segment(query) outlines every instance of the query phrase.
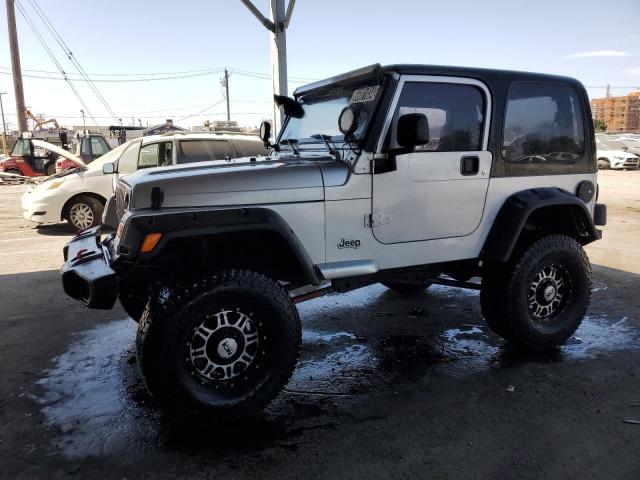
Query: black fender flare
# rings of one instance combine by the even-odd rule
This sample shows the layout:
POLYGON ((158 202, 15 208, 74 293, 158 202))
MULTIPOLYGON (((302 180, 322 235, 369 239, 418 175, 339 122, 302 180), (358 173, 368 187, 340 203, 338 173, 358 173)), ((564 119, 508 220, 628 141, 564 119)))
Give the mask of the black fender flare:
POLYGON ((562 189, 553 187, 544 187, 524 190, 516 193, 506 199, 495 219, 492 227, 485 241, 481 254, 483 260, 504 262, 508 261, 529 218, 535 211, 549 207, 564 207, 563 212, 570 212, 572 218, 567 218, 572 224, 566 227, 572 230, 579 242, 584 245, 600 238, 600 234, 595 225, 585 203, 574 194, 562 189))
POLYGON ((150 210, 135 213, 128 219, 117 253, 125 259, 148 261, 160 254, 170 241, 181 238, 212 236, 233 233, 269 230, 279 234, 295 254, 297 259, 310 283, 318 286, 321 281, 308 254, 301 241, 287 222, 276 212, 268 208, 254 207, 238 207, 225 209, 189 208, 150 210), (147 233, 162 233, 161 239, 153 251, 145 254, 138 254, 138 249, 147 233))

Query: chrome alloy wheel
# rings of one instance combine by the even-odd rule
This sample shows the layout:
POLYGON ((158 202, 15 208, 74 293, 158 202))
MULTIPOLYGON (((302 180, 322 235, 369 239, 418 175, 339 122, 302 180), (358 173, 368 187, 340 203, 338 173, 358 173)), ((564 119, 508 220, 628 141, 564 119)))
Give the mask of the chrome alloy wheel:
POLYGON ((536 320, 547 320, 557 315, 566 302, 568 295, 568 288, 563 271, 554 265, 549 265, 541 268, 535 276, 529 288, 528 295, 528 309, 536 320))
POLYGON ((88 228, 92 225, 94 220, 94 216, 93 212, 89 206, 83 203, 75 203, 69 211, 69 216, 72 224, 76 227, 80 229, 88 228))
POLYGON ((237 309, 235 311, 222 309, 219 313, 208 315, 202 323, 195 329, 191 339, 187 344, 189 351, 188 362, 194 373, 202 379, 216 382, 229 380, 245 372, 253 362, 258 352, 259 337, 258 332, 250 316, 237 309))

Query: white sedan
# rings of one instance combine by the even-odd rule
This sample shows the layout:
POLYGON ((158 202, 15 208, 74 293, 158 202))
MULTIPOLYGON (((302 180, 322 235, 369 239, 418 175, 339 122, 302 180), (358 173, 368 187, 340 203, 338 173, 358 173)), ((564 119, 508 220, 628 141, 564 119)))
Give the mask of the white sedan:
POLYGON ((639 157, 632 153, 627 152, 623 150, 607 149, 603 149, 600 144, 597 144, 597 164, 599 169, 636 169, 639 165, 639 157))

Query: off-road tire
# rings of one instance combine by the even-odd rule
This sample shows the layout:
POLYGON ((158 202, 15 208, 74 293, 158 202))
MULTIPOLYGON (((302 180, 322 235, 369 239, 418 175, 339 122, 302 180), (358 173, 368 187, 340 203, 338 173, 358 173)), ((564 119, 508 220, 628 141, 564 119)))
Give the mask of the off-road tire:
POLYGON ((81 195, 74 198, 65 206, 65 217, 72 227, 79 230, 94 227, 100 225, 104 206, 99 200, 94 197, 87 195, 81 195), (73 212, 76 207, 80 208, 80 206, 85 206, 90 210, 92 217, 91 222, 86 224, 77 224, 74 220, 73 212))
MULTIPOLYGON (((517 259, 513 262, 514 267, 510 269, 505 278, 502 294, 489 288, 485 296, 484 306, 487 310, 485 314, 491 327, 496 327, 496 332, 518 346, 531 350, 550 350, 564 344, 578 328, 589 306, 591 294, 591 265, 581 245, 573 238, 563 235, 548 235, 536 241, 517 259), (531 298, 537 298, 541 284, 533 288, 541 273, 553 268, 562 280, 562 299, 552 314, 541 318, 536 318, 534 310, 539 307, 538 299, 532 302, 531 298)), ((499 280, 495 285, 503 283, 499 280)))
POLYGON ((4 171, 4 173, 10 174, 21 175, 23 174, 18 170, 16 169, 9 169, 4 171))
MULTIPOLYGON (((232 422, 250 415, 263 408, 281 391, 292 375, 299 357, 301 342, 301 327, 298 313, 287 292, 276 282, 259 273, 248 270, 232 269, 206 274, 189 282, 183 281, 161 287, 152 286, 151 297, 140 320, 136 342, 138 364, 146 387, 164 409, 182 420, 197 424, 215 424, 232 422), (234 312, 246 311, 251 325, 258 332, 258 350, 248 367, 238 376, 225 380, 206 380, 190 359, 192 345, 200 328, 212 321, 220 326, 223 311, 234 312)), ((212 334, 201 349, 214 357, 220 351, 222 341, 211 354, 207 343, 211 340, 214 350, 217 345, 212 334)))
POLYGON ((394 292, 404 295, 412 295, 417 294, 429 288, 432 284, 432 282, 414 283, 393 282, 389 281, 385 281, 380 283, 394 292))

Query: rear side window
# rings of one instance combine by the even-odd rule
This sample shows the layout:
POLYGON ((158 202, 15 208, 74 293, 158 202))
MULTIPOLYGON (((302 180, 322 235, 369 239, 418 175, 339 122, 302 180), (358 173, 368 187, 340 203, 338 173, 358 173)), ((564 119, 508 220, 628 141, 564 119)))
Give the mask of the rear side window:
POLYGON ((444 152, 481 150, 484 119, 485 103, 483 94, 477 87, 464 84, 453 84, 422 82, 408 82, 404 85, 394 116, 391 129, 390 148, 399 148, 396 143, 397 133, 397 123, 400 116, 411 113, 422 113, 428 118, 430 143, 416 147, 416 151, 433 151, 444 152))
POLYGON ((267 155, 268 152, 261 141, 242 140, 238 139, 239 140, 232 140, 233 145, 239 157, 253 156, 260 155, 267 155))
POLYGON ((585 137, 583 117, 578 96, 574 89, 567 85, 550 84, 527 82, 515 82, 509 89, 507 101, 502 146, 502 155, 507 162, 516 163, 573 163, 582 157, 585 151, 585 137))
POLYGON ((172 149, 173 145, 172 142, 164 142, 160 143, 155 143, 142 146, 139 153, 138 162, 138 168, 145 168, 170 165, 172 164, 172 149))
POLYGON ((186 163, 225 159, 226 158, 232 158, 235 156, 228 141, 224 140, 186 140, 179 142, 178 163, 186 163))

